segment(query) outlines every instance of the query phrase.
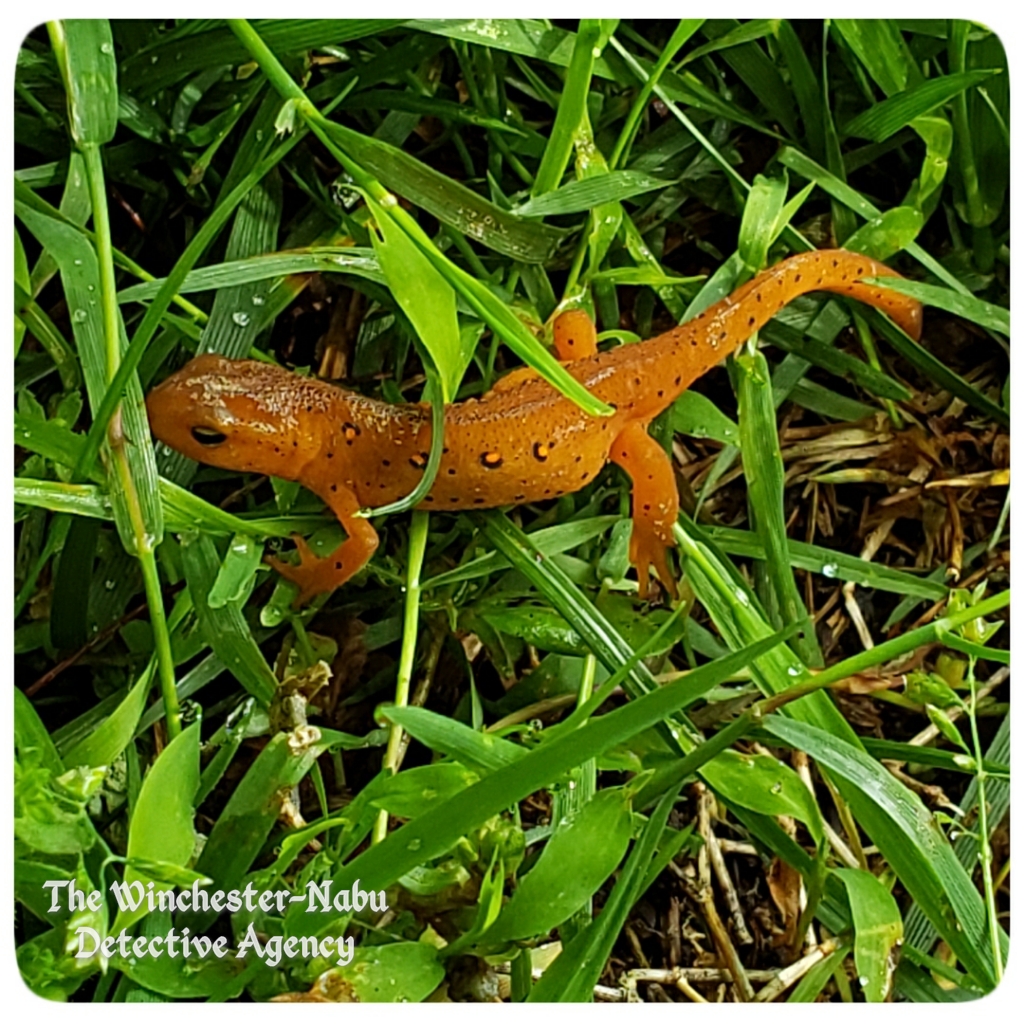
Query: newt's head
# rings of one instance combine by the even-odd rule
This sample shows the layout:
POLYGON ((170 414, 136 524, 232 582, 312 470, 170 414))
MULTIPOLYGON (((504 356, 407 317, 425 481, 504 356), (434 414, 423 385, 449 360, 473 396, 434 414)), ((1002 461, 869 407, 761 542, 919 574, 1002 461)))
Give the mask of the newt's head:
POLYGON ((327 421, 335 388, 320 381, 302 378, 278 367, 251 360, 229 360, 216 355, 200 355, 149 393, 146 404, 151 428, 157 439, 188 457, 221 468, 270 474, 287 479, 298 479, 302 469, 319 453, 322 433, 316 426, 327 421))

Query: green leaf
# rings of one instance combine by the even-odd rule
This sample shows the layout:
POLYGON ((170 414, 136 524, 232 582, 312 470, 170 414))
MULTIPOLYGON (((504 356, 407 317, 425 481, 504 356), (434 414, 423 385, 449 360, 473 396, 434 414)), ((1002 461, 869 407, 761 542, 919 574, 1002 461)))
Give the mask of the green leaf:
POLYGON ((438 951, 434 946, 421 942, 398 942, 383 945, 363 946, 356 949, 352 962, 343 967, 331 968, 330 975, 350 985, 358 1002, 365 1003, 421 1003, 444 979, 445 971, 438 959, 438 951))
POLYGON ((834 776, 843 780, 842 792, 855 817, 907 890, 979 985, 990 991, 995 983, 982 898, 931 815, 917 796, 865 753, 842 740, 805 723, 771 716, 763 723, 770 733, 811 755, 834 776))
POLYGON ((478 780, 478 774, 454 762, 443 762, 409 769, 386 779, 376 788, 374 797, 370 802, 374 807, 385 810, 391 815, 412 819, 461 792, 478 780))
POLYGON ((877 878, 869 872, 858 869, 839 868, 834 872, 846 886, 854 927, 854 956, 860 984, 867 1002, 885 1002, 891 990, 893 971, 897 962, 896 951, 903 938, 903 923, 899 908, 893 896, 877 878))
POLYGON ((648 873, 666 826, 669 814, 678 796, 678 786, 665 793, 650 816, 631 852, 600 915, 564 946, 561 953, 529 995, 529 1002, 589 1002, 617 938, 626 922, 627 917, 643 893, 648 873))
POLYGON ((709 437, 724 444, 739 445, 739 426, 723 413, 719 409, 710 399, 696 391, 686 391, 672 406, 672 427, 674 431, 701 438, 709 437))
POLYGON ((787 815, 803 821, 816 844, 822 843, 824 829, 821 812, 813 796, 793 769, 768 754, 740 754, 733 751, 725 751, 704 767, 704 776, 711 785, 723 792, 728 792, 732 801, 760 813, 776 816, 787 815))
POLYGON ((853 19, 835 18, 832 23, 886 94, 891 95, 905 89, 911 72, 916 79, 918 72, 906 50, 897 25, 892 20, 878 19, 853 19))
POLYGON ((68 767, 97 767, 113 764, 134 736, 140 719, 145 707, 154 676, 156 665, 152 660, 137 682, 109 717, 79 743, 65 753, 64 760, 68 767))
POLYGON ((541 196, 556 189, 568 164, 577 132, 586 114, 586 105, 595 59, 601 53, 602 25, 597 19, 581 19, 574 41, 569 65, 553 125, 531 191, 533 196, 541 196))
MULTIPOLYGON (((213 879, 217 888, 227 890, 236 887, 251 868, 278 818, 286 795, 306 776, 316 759, 329 745, 321 738, 307 745, 285 733, 277 733, 262 749, 232 793, 212 830, 194 869, 213 879)), ((213 910, 195 912, 187 915, 189 925, 198 933, 208 927, 217 916, 213 910)))
MULTIPOLYGON (((95 251, 87 239, 74 228, 38 212, 21 203, 16 203, 17 214, 58 263, 91 407, 95 414, 108 390, 106 348, 97 297, 100 293, 100 275, 95 251)), ((134 373, 129 379, 121 409, 121 433, 123 440, 117 457, 125 460, 130 473, 129 482, 116 473, 111 484, 110 497, 119 534, 126 551, 137 555, 140 541, 156 547, 163 535, 162 509, 159 498, 158 478, 141 388, 134 373), (136 515, 143 529, 141 538, 136 531, 136 515)), ((121 352, 127 344, 121 323, 121 352)), ((108 453, 111 447, 104 441, 108 453)))
POLYGON ((882 142, 919 117, 948 102, 964 91, 977 85, 999 72, 997 68, 942 76, 923 83, 915 88, 892 95, 887 99, 871 107, 848 123, 843 130, 846 135, 867 138, 875 142, 882 142))
POLYGON ((877 279, 871 279, 876 283, 882 283, 927 305, 947 311, 977 324, 982 327, 1002 333, 1008 337, 1010 333, 1010 317, 1009 310, 981 300, 971 295, 963 295, 949 289, 914 281, 893 278, 877 279))
POLYGON ((609 172, 593 177, 572 181, 550 192, 533 197, 514 210, 520 217, 547 217, 585 212, 601 204, 625 200, 647 192, 668 187, 672 183, 638 171, 623 170, 609 172))
POLYGON ((919 209, 908 206, 899 206, 887 211, 879 217, 873 218, 856 230, 843 244, 850 250, 880 261, 885 261, 911 244, 921 231, 925 218, 919 209))
POLYGON ((265 706, 269 706, 277 688, 277 680, 253 637, 239 601, 229 601, 219 607, 210 607, 209 596, 220 568, 220 562, 212 540, 206 535, 183 538, 180 548, 183 568, 204 639, 247 691, 265 706))
POLYGON ((488 944, 541 936, 565 922, 589 900, 619 864, 625 854, 632 831, 630 794, 623 786, 599 791, 572 819, 558 823, 534 867, 518 883, 511 899, 484 938, 488 944))
POLYGON ((373 215, 379 232, 372 232, 374 249, 390 289, 415 329, 418 338, 432 359, 441 379, 443 400, 447 404, 453 400, 472 354, 463 349, 456 313, 455 291, 418 247, 395 223, 388 212, 368 194, 363 195, 373 215))
MULTIPOLYGON (((128 861, 150 860, 185 866, 191 861, 195 847, 193 799, 199 784, 199 751, 200 723, 195 723, 187 728, 164 749, 145 777, 133 810, 127 842, 128 861)), ((134 910, 120 910, 111 930, 112 935, 118 933, 149 913, 144 902, 134 910)), ((136 881, 145 886, 152 879, 129 863, 124 872, 124 884, 130 886, 136 881)), ((156 885, 157 892, 170 890, 173 886, 159 881, 156 885)))
POLYGON ((40 765, 55 777, 63 774, 65 767, 49 734, 30 700, 21 689, 14 687, 14 732, 15 746, 20 756, 27 757, 30 752, 40 765))
POLYGON ((71 134, 77 146, 106 144, 112 140, 116 132, 118 120, 117 66, 110 24, 106 19, 70 19, 51 23, 51 31, 60 42, 55 46, 68 96, 68 105, 71 134))
POLYGON ((210 609, 220 609, 234 602, 243 602, 248 595, 254 577, 261 562, 263 554, 263 546, 250 535, 236 534, 231 540, 223 563, 209 592, 208 603, 210 609))
POLYGON ((737 249, 746 274, 755 275, 765 267, 769 247, 775 240, 782 226, 780 222, 788 189, 788 176, 783 172, 781 177, 769 178, 757 174, 745 204, 739 232, 737 249))

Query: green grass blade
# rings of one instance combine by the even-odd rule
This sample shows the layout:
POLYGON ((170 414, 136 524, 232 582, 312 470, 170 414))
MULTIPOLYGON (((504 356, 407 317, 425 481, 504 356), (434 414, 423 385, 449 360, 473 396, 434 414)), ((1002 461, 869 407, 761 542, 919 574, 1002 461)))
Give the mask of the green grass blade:
POLYGON ((998 72, 998 68, 948 75, 925 82, 913 89, 893 95, 865 111, 846 124, 842 131, 845 135, 866 138, 876 142, 882 142, 912 122, 915 118, 927 114, 950 101, 963 92, 985 81, 998 72))
POLYGON ((900 878, 901 882, 978 983, 989 991, 994 985, 994 969, 989 957, 984 907, 980 895, 919 797, 863 752, 809 724, 771 716, 763 724, 776 737, 808 753, 836 777, 845 780, 843 794, 858 821, 900 878))

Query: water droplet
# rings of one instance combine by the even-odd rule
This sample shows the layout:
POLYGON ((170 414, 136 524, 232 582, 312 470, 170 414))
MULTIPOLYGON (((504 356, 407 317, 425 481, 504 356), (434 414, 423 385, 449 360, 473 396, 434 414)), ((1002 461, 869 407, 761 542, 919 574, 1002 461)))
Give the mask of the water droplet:
POLYGON ((158 55, 152 55, 150 59, 152 64, 154 65, 158 63, 159 57, 158 55))
POLYGON ((75 258, 73 262, 75 266, 80 266, 82 265, 82 261, 83 260, 75 258))
POLYGON ((419 850, 422 846, 422 840, 418 839, 412 839, 407 846, 407 850, 414 852, 419 850))
POLYGON ((255 132, 256 141, 259 142, 263 141, 264 134, 263 130, 260 129, 255 132))
POLYGON ((100 45, 100 52, 106 54, 113 54, 113 48, 112 44, 108 42, 105 42, 100 45))
POLYGON ((745 607, 750 605, 749 598, 744 590, 740 588, 737 588, 736 593, 736 597, 739 603, 745 607))
POLYGON ((787 674, 792 677, 796 677, 802 674, 802 670, 795 666, 790 666, 787 670, 787 674))
POLYGON ((74 311, 72 319, 76 322, 81 323, 88 319, 88 312, 84 309, 78 309, 74 311))
POLYGON ((776 782, 771 788, 771 793, 778 794, 782 792, 782 782, 776 782))
POLYGON ((826 563, 822 568, 822 574, 829 578, 835 578, 838 574, 838 565, 834 563, 826 563))
POLYGON ((88 290, 88 291, 92 292, 95 290, 94 285, 90 284, 87 286, 88 290))
POLYGON ((262 306, 265 302, 264 296, 254 294, 251 299, 253 306, 262 306))
POLYGON ((115 588, 116 584, 115 580, 111 579, 107 579, 104 583, 104 587, 109 591, 111 591, 115 588))
POLYGON ((234 323, 240 327, 245 327, 249 324, 250 320, 249 314, 241 311, 239 311, 232 314, 232 319, 234 323))

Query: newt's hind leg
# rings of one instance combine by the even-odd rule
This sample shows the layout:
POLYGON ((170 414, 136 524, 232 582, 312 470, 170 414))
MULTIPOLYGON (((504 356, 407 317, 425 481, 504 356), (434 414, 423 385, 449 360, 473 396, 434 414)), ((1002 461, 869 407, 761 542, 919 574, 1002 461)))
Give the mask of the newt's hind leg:
POLYGON ((667 548, 674 545, 672 529, 678 517, 679 501, 671 464, 664 450, 648 434, 644 423, 634 421, 626 426, 613 443, 610 453, 611 461, 623 468, 632 478, 632 512, 633 526, 630 544, 630 559, 637 568, 640 596, 647 596, 649 581, 649 570, 652 565, 659 579, 674 599, 678 597, 677 584, 668 567, 667 548))
POLYGON ((320 557, 315 554, 301 535, 294 534, 293 538, 301 560, 297 566, 272 556, 266 556, 265 560, 281 575, 300 589, 292 607, 297 609, 319 594, 329 592, 342 585, 369 561, 379 543, 377 532, 367 519, 355 515, 359 507, 354 495, 346 489, 338 487, 332 491, 329 484, 322 494, 320 486, 314 489, 327 501, 348 536, 329 556, 320 557))
POLYGON ((553 338, 557 356, 560 361, 567 362, 589 357, 597 353, 597 339, 596 328, 590 316, 583 309, 572 309, 562 313, 555 319, 553 327, 553 338))

